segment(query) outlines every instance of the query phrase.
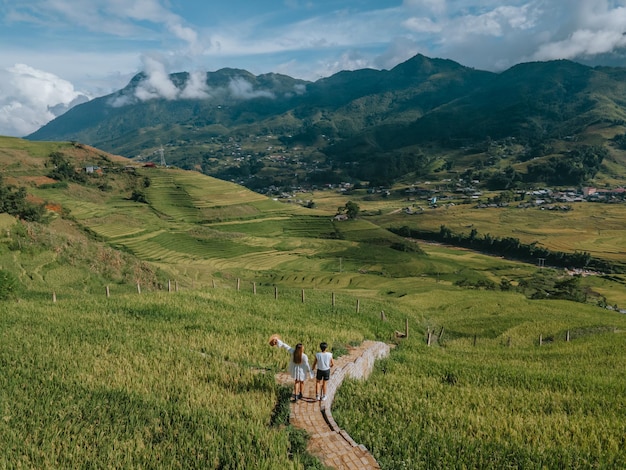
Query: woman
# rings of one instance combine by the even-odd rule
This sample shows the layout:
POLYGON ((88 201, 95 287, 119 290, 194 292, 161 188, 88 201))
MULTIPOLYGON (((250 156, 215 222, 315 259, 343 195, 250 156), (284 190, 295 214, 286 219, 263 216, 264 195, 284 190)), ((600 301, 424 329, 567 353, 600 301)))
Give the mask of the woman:
POLYGON ((290 355, 289 372, 294 380, 294 385, 293 402, 303 398, 303 386, 307 376, 313 379, 313 372, 309 364, 308 358, 304 351, 303 343, 298 343, 295 348, 293 348, 287 344, 281 341, 277 335, 274 335, 270 340, 270 345, 281 347, 287 350, 290 355))

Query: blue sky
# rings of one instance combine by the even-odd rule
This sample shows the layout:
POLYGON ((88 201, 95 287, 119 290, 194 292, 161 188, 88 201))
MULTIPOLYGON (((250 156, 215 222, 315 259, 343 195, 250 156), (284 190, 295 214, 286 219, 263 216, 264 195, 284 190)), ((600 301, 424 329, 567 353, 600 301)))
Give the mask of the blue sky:
POLYGON ((364 68, 388 69, 418 53, 455 60, 461 64, 485 70, 500 71, 518 63, 536 60, 570 59, 589 64, 626 65, 626 0, 174 0, 0 0, 0 135, 22 136, 32 132, 75 103, 110 93, 125 86, 133 75, 140 71, 165 73, 181 71, 213 71, 225 67, 241 68, 256 74, 275 72, 313 81, 340 71, 364 68))

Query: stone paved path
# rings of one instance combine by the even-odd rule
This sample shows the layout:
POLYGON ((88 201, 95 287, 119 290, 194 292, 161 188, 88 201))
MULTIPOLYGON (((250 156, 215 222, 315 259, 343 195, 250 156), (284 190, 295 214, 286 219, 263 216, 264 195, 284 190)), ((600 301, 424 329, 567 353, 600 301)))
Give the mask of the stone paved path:
MULTIPOLYGON (((291 404, 290 422, 293 426, 305 429, 310 435, 308 451, 320 459, 324 465, 340 470, 357 470, 380 469, 379 465, 365 447, 354 442, 352 438, 344 431, 339 428, 332 417, 331 406, 335 393, 345 377, 356 378, 367 378, 372 370, 375 360, 387 356, 390 350, 389 345, 381 342, 367 341, 350 350, 349 354, 335 359, 335 366, 332 370, 331 377, 327 385, 327 401, 315 401, 315 380, 306 380, 303 399, 291 404)), ((279 383, 292 385, 293 381, 287 373, 281 373, 276 376, 279 383)))

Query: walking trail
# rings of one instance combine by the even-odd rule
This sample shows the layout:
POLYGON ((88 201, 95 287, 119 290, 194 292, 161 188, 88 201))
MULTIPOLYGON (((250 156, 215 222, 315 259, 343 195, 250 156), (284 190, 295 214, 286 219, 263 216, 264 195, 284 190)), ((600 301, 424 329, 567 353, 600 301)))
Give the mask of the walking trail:
MULTIPOLYGON (((315 380, 306 380, 302 399, 290 405, 290 422, 293 426, 307 430, 310 437, 307 450, 321 460, 324 465, 340 470, 356 470, 379 469, 380 467, 374 458, 364 446, 356 443, 348 434, 337 426, 331 414, 331 406, 336 392, 345 377, 360 379, 368 377, 373 368, 375 360, 387 356, 390 349, 389 345, 381 342, 365 341, 359 346, 351 349, 349 354, 335 359, 335 365, 332 370, 331 377, 327 385, 327 401, 315 401, 315 380)), ((293 385, 293 379, 286 373, 281 373, 275 377, 280 384, 293 385)))

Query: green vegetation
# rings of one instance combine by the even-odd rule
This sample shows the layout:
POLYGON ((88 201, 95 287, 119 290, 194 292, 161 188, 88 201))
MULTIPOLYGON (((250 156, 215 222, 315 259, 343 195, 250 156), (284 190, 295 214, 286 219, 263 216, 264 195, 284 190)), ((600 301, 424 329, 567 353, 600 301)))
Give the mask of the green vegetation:
POLYGON ((5 184, 2 176, 0 173, 0 212, 19 217, 25 220, 39 222, 44 221, 44 217, 45 209, 43 204, 36 205, 27 201, 27 191, 25 187, 15 188, 14 186, 5 184))
POLYGON ((367 382, 347 382, 337 395, 332 413, 339 424, 374 453, 383 468, 449 468, 462 463, 470 468, 558 466, 561 462, 572 468, 622 467, 626 462, 623 442, 626 418, 621 402, 625 389, 623 340, 626 318, 622 315, 560 301, 529 301, 516 294, 465 291, 421 281, 414 286, 418 294, 363 301, 360 313, 354 311, 354 296, 342 292, 333 308, 326 291, 308 290, 306 303, 300 302, 298 289, 283 289, 276 300, 269 289, 253 292, 224 288, 196 291, 115 295, 110 298, 73 294, 56 301, 27 301, 0 304, 0 362, 4 368, 0 386, 2 466, 10 466, 18 461, 38 468, 86 464, 102 467, 179 466, 190 468, 276 468, 309 468, 301 434, 274 415, 288 398, 274 382, 274 373, 286 369, 286 358, 267 346, 267 337, 278 330, 285 338, 298 338, 312 351, 321 337, 338 348, 367 339, 389 340, 407 317, 411 325, 409 338, 401 341, 367 382), (428 348, 425 340, 427 330, 436 332, 438 339, 428 348), (385 309, 385 323, 377 314, 385 309))
POLYGON ((289 428, 286 415, 274 416, 275 410, 289 400, 275 384, 274 373, 286 369, 285 357, 267 346, 267 336, 278 330, 287 337, 299 337, 310 349, 333 328, 333 341, 351 342, 382 335, 372 317, 358 316, 350 308, 338 306, 334 313, 321 306, 321 296, 310 295, 311 304, 303 305, 286 295, 284 299, 264 301, 247 293, 218 289, 207 292, 102 297, 77 295, 60 299, 57 303, 34 301, 0 304, 0 362, 3 372, 0 378, 0 447, 0 466, 9 468, 19 464, 35 468, 51 468, 92 466, 100 468, 164 467, 205 468, 303 468, 310 459, 304 452, 302 432, 289 428), (315 322, 329 326, 315 328, 315 322), (298 318, 306 319, 305 329, 298 318))
POLYGON ((542 182, 552 186, 580 185, 592 180, 601 168, 602 161, 608 156, 608 151, 604 147, 592 146, 580 146, 568 152, 565 158, 551 157, 545 161, 529 163, 526 178, 527 182, 538 183, 542 182))
POLYGON ((529 244, 523 244, 516 237, 507 237, 501 238, 486 234, 479 236, 478 231, 474 228, 467 234, 456 234, 443 224, 438 232, 412 230, 406 226, 399 228, 390 228, 390 231, 406 237, 429 240, 434 240, 468 248, 530 262, 540 259, 552 266, 585 269, 596 269, 605 272, 624 272, 626 267, 603 260, 595 259, 587 252, 580 252, 568 253, 551 251, 542 247, 538 247, 536 242, 529 244))
MULTIPOLYGON (((463 177, 466 181, 477 180, 491 190, 540 184, 575 185, 619 180, 625 176, 623 140, 626 118, 623 96, 626 92, 622 68, 590 67, 569 61, 529 62, 497 74, 473 69, 454 62, 417 55, 390 70, 361 70, 342 72, 312 83, 272 74, 256 76, 243 70, 224 69, 206 74, 206 83, 211 89, 223 91, 218 99, 133 101, 134 91, 146 77, 139 73, 123 90, 74 108, 28 137, 39 140, 60 140, 75 139, 140 160, 156 161, 163 143, 168 164, 243 184, 260 192, 285 191, 298 186, 312 187, 345 182, 367 182, 371 187, 390 186, 407 178, 435 180, 463 177), (254 91, 273 94, 277 99, 261 97, 244 100, 229 93, 227 84, 234 79, 245 80, 254 91), (111 106, 123 96, 124 106, 111 106)), ((171 82, 182 89, 189 77, 187 73, 171 74, 171 82)))
POLYGON ((12 297, 16 296, 19 288, 19 283, 16 276, 10 271, 0 270, 0 300, 6 300, 12 297))
POLYGON ((333 406, 333 415, 339 425, 345 427, 356 441, 365 444, 376 456, 383 469, 510 468, 620 468, 626 465, 624 442, 626 417, 621 401, 626 388, 626 376, 622 367, 625 317, 618 314, 602 314, 561 301, 544 302, 528 301, 512 294, 464 293, 446 292, 444 302, 435 298, 445 296, 439 291, 413 298, 422 312, 421 333, 400 344, 388 359, 380 362, 367 382, 345 382, 333 406), (427 328, 441 336, 428 348, 422 331, 427 328))
POLYGON ((273 200, 230 183, 174 168, 126 168, 127 161, 71 144, 30 143, 21 149, 11 139, 0 150, 0 169, 4 177, 55 208, 46 226, 0 213, 0 452, 0 467, 195 468, 322 468, 306 451, 306 435, 288 426, 286 410, 289 390, 277 385, 273 375, 287 366, 286 357, 266 345, 272 332, 301 341, 309 352, 324 338, 338 356, 367 338, 395 344, 390 357, 379 363, 368 382, 349 381, 338 391, 332 416, 357 441, 371 450, 383 468, 620 468, 626 465, 624 342, 626 317, 618 311, 626 304, 626 279, 623 274, 570 275, 565 271, 487 255, 478 251, 415 241, 391 232, 387 227, 405 225, 412 230, 448 227, 455 233, 503 238, 513 233, 521 246, 538 239, 550 249, 623 263, 624 219, 622 205, 582 204, 565 213, 509 209, 478 210, 466 205, 427 209, 411 216, 402 212, 407 197, 392 191, 385 197, 363 191, 314 193, 315 209, 273 200), (111 169, 82 181, 50 179, 46 162, 55 150, 75 169, 94 162, 111 169), (358 209, 358 217, 341 221, 333 219, 338 207, 358 209), (396 338, 407 320, 409 337, 396 338), (144 193, 145 202, 132 197, 134 190, 144 193))

